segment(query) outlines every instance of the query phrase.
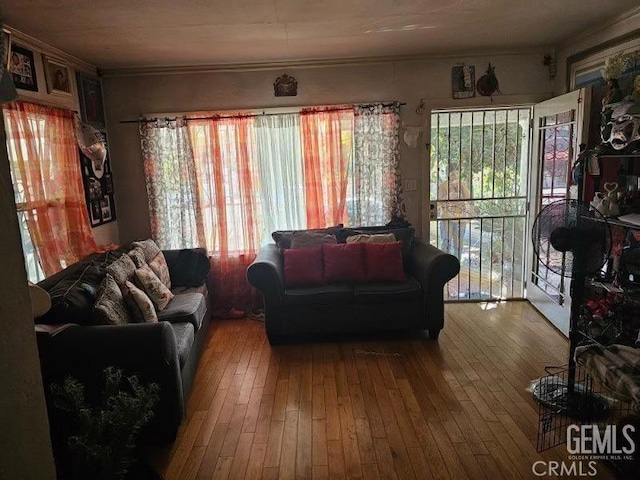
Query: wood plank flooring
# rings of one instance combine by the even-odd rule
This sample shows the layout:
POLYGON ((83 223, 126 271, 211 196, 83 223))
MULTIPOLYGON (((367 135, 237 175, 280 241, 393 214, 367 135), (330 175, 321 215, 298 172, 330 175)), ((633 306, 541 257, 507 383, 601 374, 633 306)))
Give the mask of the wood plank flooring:
MULTIPOLYGON (((496 304, 446 304, 446 323, 438 342, 414 335, 375 340, 310 343, 270 347, 262 323, 250 319, 213 321, 208 347, 203 354, 188 403, 187 415, 174 444, 156 455, 154 462, 167 479, 315 479, 352 478, 375 479, 497 479, 536 478, 531 471, 532 462, 568 459, 564 445, 538 455, 535 448, 538 414, 537 406, 525 389, 531 380, 544 374, 544 366, 565 364, 568 350, 567 341, 526 302, 496 304), (371 355, 366 352, 380 352, 388 355, 371 355)), ((603 465, 596 478, 610 478, 603 465)))

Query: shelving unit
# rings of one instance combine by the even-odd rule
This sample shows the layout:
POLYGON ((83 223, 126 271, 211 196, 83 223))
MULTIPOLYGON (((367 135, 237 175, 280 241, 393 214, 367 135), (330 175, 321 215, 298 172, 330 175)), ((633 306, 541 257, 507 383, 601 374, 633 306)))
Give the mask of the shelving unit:
MULTIPOLYGON (((575 364, 573 360, 575 350, 578 346, 591 344, 610 345, 616 343, 635 347, 640 323, 640 281, 637 287, 621 281, 614 286, 611 279, 590 278, 579 274, 573 276, 571 291, 572 313, 570 340, 570 360, 567 366, 547 371, 548 375, 542 378, 550 384, 554 382, 571 394, 576 390, 587 393, 587 397, 604 398, 611 402, 605 412, 568 395, 575 400, 573 412, 580 411, 579 415, 569 415, 570 409, 557 409, 557 403, 550 406, 539 403, 538 450, 540 451, 559 445, 566 440, 566 429, 569 424, 597 424, 601 427, 612 424, 629 424, 629 415, 636 414, 628 399, 624 399, 615 391, 597 381, 595 377, 600 377, 598 369, 575 364), (588 307, 587 302, 604 298, 611 299, 611 308, 601 308, 592 302, 588 307), (603 313, 602 319, 590 312, 603 313)), ((622 191, 629 192, 628 182, 636 197, 626 205, 630 210, 622 213, 640 213, 640 141, 622 151, 616 151, 600 144, 598 160, 601 175, 596 179, 587 173, 586 165, 577 192, 579 201, 589 204, 597 191, 605 193, 604 185, 609 182, 620 183, 622 191)), ((591 152, 601 141, 602 100, 607 92, 607 86, 593 86, 588 104, 591 106, 587 131, 582 133, 591 152)), ((640 231, 640 226, 620 220, 616 217, 608 217, 606 221, 611 231, 613 245, 623 244, 627 231, 640 231)), ((628 467, 628 463, 612 461, 609 465, 620 472, 628 467)))

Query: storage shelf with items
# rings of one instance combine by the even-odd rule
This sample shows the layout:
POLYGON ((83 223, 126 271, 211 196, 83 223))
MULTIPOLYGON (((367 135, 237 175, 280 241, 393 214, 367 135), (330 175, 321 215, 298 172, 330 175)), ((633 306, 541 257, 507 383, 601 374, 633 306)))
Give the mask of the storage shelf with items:
MULTIPOLYGON (((538 451, 564 442, 568 424, 626 425, 631 421, 640 423, 640 418, 629 419, 632 411, 640 411, 640 346, 638 335, 640 328, 640 102, 640 88, 631 90, 630 85, 640 86, 640 80, 634 84, 634 70, 627 74, 623 68, 620 76, 605 77, 606 85, 593 86, 584 110, 590 113, 588 132, 581 132, 589 141, 582 145, 571 175, 573 183, 569 190, 569 199, 559 202, 555 212, 540 211, 536 220, 548 221, 544 241, 550 244, 545 258, 556 263, 544 265, 557 274, 571 279, 571 311, 569 325, 569 363, 532 383, 532 392, 540 404, 538 436, 538 451)), ((637 467, 623 462, 616 465, 620 468, 637 467)), ((534 250, 537 237, 534 223, 534 250)))

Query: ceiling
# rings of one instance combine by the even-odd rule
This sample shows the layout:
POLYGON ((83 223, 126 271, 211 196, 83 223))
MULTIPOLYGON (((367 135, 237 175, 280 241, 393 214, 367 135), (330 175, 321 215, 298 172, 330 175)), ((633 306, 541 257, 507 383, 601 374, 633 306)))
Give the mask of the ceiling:
POLYGON ((104 69, 159 66, 208 65, 299 61, 406 55, 439 54, 558 45, 584 30, 617 16, 638 5, 638 0, 298 0, 60 0, 0 0, 0 7, 7 25, 104 69))

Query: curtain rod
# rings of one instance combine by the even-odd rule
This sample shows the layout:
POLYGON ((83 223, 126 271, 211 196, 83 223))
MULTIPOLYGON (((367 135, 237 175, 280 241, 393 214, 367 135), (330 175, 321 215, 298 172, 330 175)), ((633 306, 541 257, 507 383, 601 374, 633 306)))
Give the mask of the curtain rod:
MULTIPOLYGON (((214 115, 198 117, 185 118, 185 121, 191 121, 206 120, 220 118, 247 118, 266 116, 284 115, 288 113, 267 113, 266 111, 262 111, 262 113, 254 113, 244 114, 240 113, 227 115, 214 115)), ((158 120, 173 121, 180 117, 177 116, 172 118, 168 117, 151 119, 143 118, 136 120, 121 120, 119 124, 144 123, 152 123, 158 120)), ((317 109, 320 111, 343 111, 350 110, 354 107, 331 107, 327 108, 315 107, 305 107, 300 110, 302 111, 306 109, 312 110, 317 109)), ((384 106, 391 106, 397 103, 400 107, 407 104, 404 102, 386 102, 380 104, 384 106)), ((365 104, 355 104, 364 106, 371 105, 376 105, 373 103, 369 103, 365 104)))

